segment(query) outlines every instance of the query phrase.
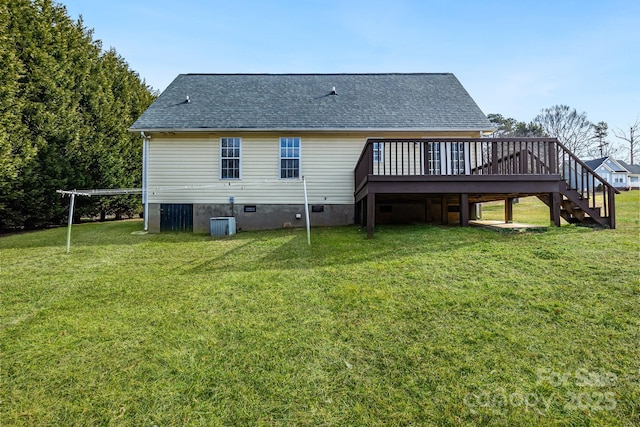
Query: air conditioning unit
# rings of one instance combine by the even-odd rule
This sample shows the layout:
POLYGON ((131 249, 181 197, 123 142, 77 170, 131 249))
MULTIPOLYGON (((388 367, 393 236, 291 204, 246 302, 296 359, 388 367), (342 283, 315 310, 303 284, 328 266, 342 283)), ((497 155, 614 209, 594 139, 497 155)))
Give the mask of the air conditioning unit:
POLYGON ((221 236, 232 235, 236 234, 236 222, 235 217, 214 217, 210 219, 210 236, 221 236))

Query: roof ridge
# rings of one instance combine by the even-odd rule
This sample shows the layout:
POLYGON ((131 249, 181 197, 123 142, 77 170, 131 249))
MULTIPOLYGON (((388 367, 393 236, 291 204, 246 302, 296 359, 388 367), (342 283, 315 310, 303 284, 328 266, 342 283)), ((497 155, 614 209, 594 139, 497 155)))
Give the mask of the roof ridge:
POLYGON ((180 75, 195 76, 371 76, 394 75, 407 75, 405 76, 416 75, 420 76, 429 75, 454 75, 450 72, 394 72, 372 73, 368 73, 363 73, 184 73, 180 75))

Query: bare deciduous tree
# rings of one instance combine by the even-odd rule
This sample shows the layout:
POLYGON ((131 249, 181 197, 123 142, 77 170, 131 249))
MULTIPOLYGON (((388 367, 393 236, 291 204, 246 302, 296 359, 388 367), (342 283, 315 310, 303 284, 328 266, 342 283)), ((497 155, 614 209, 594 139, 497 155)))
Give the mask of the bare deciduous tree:
POLYGON ((638 117, 635 122, 635 123, 629 126, 629 132, 628 134, 624 131, 620 129, 614 129, 613 133, 616 138, 624 140, 628 143, 629 155, 630 164, 634 164, 634 154, 635 150, 639 137, 637 134, 640 130, 640 117, 638 117))
POLYGON ((580 113, 566 105, 556 105, 549 108, 543 109, 539 115, 535 117, 533 122, 541 127, 544 132, 547 136, 557 138, 570 150, 578 157, 583 157, 588 155, 592 146, 594 141, 593 124, 588 120, 585 112, 580 113))

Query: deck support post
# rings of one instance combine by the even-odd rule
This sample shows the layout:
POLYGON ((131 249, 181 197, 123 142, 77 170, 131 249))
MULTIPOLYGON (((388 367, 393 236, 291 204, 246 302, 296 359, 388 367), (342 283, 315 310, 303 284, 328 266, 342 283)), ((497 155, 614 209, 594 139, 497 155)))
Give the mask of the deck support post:
POLYGON ((550 203, 550 220, 555 226, 560 227, 561 225, 560 216, 561 200, 561 196, 559 192, 554 192, 549 195, 550 203))
POLYGON ((442 225, 448 225, 448 199, 447 195, 442 195, 441 198, 441 221, 442 225))
POLYGON ((463 227, 469 227, 469 209, 468 194, 462 193, 459 198, 460 208, 460 225, 463 227))
POLYGON ((471 203, 469 206, 469 210, 470 214, 469 219, 472 220, 477 220, 481 219, 481 203, 471 203))
POLYGON ((429 221, 429 213, 431 210, 431 202, 429 198, 425 194, 424 207, 424 223, 428 223, 429 221))
POLYGON ((513 206, 514 198, 510 197, 505 200, 505 223, 513 223, 513 206))
POLYGON ((609 220, 609 226, 612 230, 616 228, 615 213, 615 190, 611 187, 607 187, 607 193, 608 201, 607 199, 609 210, 608 208, 609 220))
POLYGON ((367 202, 366 210, 367 214, 367 222, 366 220, 367 228, 367 238, 373 238, 374 233, 375 221, 375 193, 370 193, 366 196, 367 202))

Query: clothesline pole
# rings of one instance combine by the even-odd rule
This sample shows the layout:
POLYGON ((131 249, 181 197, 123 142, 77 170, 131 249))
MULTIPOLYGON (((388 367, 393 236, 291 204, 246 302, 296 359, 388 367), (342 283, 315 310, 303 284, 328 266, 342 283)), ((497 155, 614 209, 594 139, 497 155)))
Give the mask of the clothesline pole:
POLYGON ((71 232, 73 220, 73 216, 75 200, 75 194, 76 193, 72 192, 70 198, 70 203, 68 219, 67 239, 66 248, 67 255, 70 251, 71 236, 71 232))

